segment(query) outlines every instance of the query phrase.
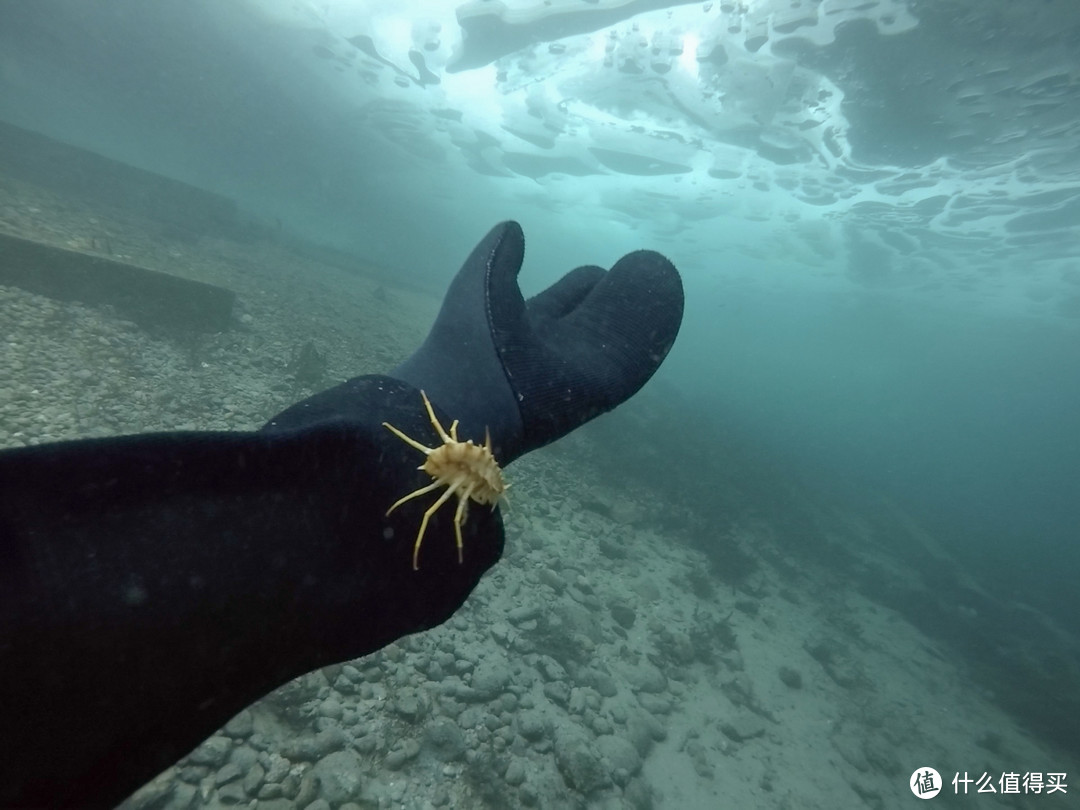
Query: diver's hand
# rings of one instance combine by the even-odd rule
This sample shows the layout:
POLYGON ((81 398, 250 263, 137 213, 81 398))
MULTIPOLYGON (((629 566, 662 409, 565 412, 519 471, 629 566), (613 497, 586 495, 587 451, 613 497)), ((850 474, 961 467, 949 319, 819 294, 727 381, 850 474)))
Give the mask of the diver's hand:
POLYGON ((683 289, 677 270, 666 258, 652 251, 636 251, 621 258, 609 271, 591 265, 577 268, 526 303, 516 281, 524 255, 524 237, 517 222, 497 224, 475 248, 451 284, 436 322, 421 348, 389 374, 424 390, 437 405, 460 422, 460 435, 481 440, 489 428, 498 461, 504 465, 524 453, 554 441, 590 419, 617 406, 639 390, 659 366, 675 340, 683 314, 683 289))

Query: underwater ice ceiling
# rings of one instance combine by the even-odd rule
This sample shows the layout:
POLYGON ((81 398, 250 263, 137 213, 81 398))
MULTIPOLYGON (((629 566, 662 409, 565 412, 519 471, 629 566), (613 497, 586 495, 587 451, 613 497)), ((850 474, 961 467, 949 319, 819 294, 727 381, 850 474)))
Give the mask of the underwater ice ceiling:
POLYGON ((646 245, 669 253, 699 290, 723 292, 736 283, 789 291, 804 283, 980 308, 1080 320, 1080 3, 1075 0, 729 0, 677 4, 660 0, 474 0, 459 4, 412 0, 189 0, 183 3, 147 3, 142 0, 46 0, 8 5, 0 31, 0 118, 234 197, 255 214, 409 272, 432 274, 445 253, 460 256, 496 218, 520 218, 530 238, 529 261, 553 275, 569 261, 609 262, 625 251, 646 245))
POLYGON ((519 182, 501 190, 555 214, 602 210, 606 219, 707 252, 718 229, 742 251, 757 258, 783 257, 862 284, 996 295, 1067 317, 1080 317, 1080 8, 1073 0, 1023 3, 976 0, 759 0, 682 3, 642 0, 474 0, 432 15, 430 2, 390 2, 250 0, 278 22, 309 32, 308 55, 356 108, 368 136, 390 142, 411 159, 519 182))

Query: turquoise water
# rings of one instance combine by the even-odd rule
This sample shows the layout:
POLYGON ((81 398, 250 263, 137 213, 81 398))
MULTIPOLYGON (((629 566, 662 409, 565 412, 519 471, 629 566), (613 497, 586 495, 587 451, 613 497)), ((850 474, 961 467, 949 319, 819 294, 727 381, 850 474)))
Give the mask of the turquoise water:
POLYGON ((613 461, 603 486, 642 486, 656 496, 653 525, 711 560, 710 577, 741 559, 724 537, 755 546, 748 520, 771 521, 770 553, 812 573, 838 566, 843 586, 891 610, 963 661, 974 690, 990 692, 1022 727, 1076 755, 1080 742, 1066 722, 1077 705, 1080 499, 1080 149, 1080 11, 1073 3, 931 2, 555 3, 431 7, 431 3, 114 2, 0 2, 0 120, 230 198, 263 234, 326 246, 382 268, 403 286, 440 295, 470 247, 498 220, 521 221, 528 244, 522 286, 533 294, 581 263, 606 265, 642 246, 662 251, 681 269, 687 292, 686 319, 678 342, 654 383, 622 411, 585 434, 613 461), (836 560, 823 520, 808 504, 868 521, 882 568, 836 560))

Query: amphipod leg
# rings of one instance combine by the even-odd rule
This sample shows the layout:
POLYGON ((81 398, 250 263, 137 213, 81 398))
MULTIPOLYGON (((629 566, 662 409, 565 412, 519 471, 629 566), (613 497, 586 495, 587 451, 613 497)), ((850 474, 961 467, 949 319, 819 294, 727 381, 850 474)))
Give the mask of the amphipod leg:
POLYGON ((463 493, 459 494, 459 503, 455 515, 454 521, 459 565, 463 563, 463 544, 462 527, 467 517, 468 505, 473 489, 471 487, 463 493))
POLYGON ((434 482, 411 493, 403 497, 397 501, 389 508, 385 514, 389 516, 392 511, 402 504, 414 498, 425 494, 443 485, 439 480, 434 482))
MULTIPOLYGON (((419 570, 418 561, 418 557, 420 548, 429 520, 438 509, 453 495, 457 488, 457 483, 448 486, 447 490, 443 493, 425 513, 423 517, 414 547, 413 556, 413 571, 419 570)), ((442 484, 435 484, 436 487, 442 484)))
POLYGON ((382 425, 408 444, 426 455, 430 455, 435 449, 429 448, 408 436, 392 425, 387 422, 383 422, 382 425))
POLYGON ((445 430, 434 413, 433 408, 425 392, 421 390, 422 398, 430 420, 444 444, 457 441, 456 432, 456 428, 458 424, 458 420, 454 420, 451 426, 449 435, 445 430))

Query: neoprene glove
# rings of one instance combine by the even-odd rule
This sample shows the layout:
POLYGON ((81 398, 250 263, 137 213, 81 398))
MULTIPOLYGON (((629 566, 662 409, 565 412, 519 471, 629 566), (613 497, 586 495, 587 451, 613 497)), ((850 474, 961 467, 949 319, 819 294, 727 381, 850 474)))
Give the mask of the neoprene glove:
POLYGON ((617 406, 639 390, 656 370, 676 339, 683 313, 683 289, 675 267, 657 252, 642 250, 625 255, 608 272, 594 266, 581 266, 526 303, 516 281, 524 256, 524 237, 517 222, 497 224, 475 248, 452 283, 431 332, 419 350, 389 374, 426 391, 430 399, 461 424, 460 433, 481 441, 489 428, 499 463, 506 464, 524 453, 554 441, 590 419, 617 406))

